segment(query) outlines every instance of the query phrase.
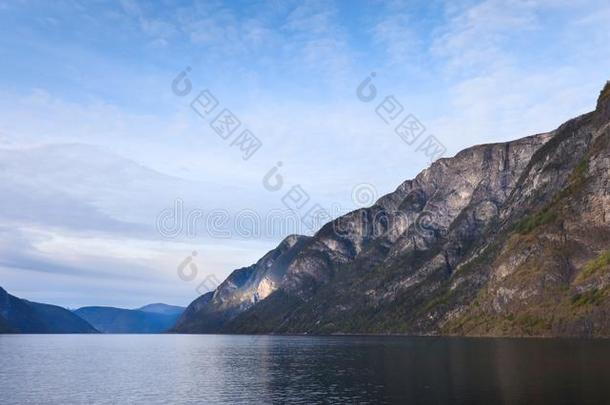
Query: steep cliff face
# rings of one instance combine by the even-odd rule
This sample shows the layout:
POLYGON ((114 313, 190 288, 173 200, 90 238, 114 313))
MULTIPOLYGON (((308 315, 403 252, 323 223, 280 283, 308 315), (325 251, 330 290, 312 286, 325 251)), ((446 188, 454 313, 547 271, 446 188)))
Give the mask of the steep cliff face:
POLYGON ((500 217, 501 225, 486 247, 490 256, 477 267, 477 271, 488 275, 485 288, 480 291, 472 304, 458 309, 454 317, 446 318, 441 330, 450 333, 496 335, 512 334, 529 335, 610 336, 610 113, 610 85, 600 95, 596 111, 562 126, 555 137, 535 154, 527 170, 500 217))
POLYGON ((274 249, 269 252, 254 265, 236 270, 213 292, 206 293, 189 305, 171 331, 185 333, 202 333, 219 331, 224 325, 238 314, 246 310, 278 289, 288 267, 298 253, 308 241, 309 237, 293 235, 286 238, 274 249))
POLYGON ((216 331, 254 333, 387 333, 497 335, 610 335, 609 265, 610 233, 610 170, 609 157, 610 87, 606 86, 600 95, 596 111, 570 121, 554 131, 511 142, 477 146, 464 150, 452 158, 438 160, 412 180, 406 181, 395 192, 383 197, 372 207, 352 212, 326 225, 312 238, 303 242, 268 295, 248 307, 235 305, 231 318, 217 326, 216 331))
MULTIPOLYGON (((325 226, 300 253, 288 269, 282 289, 268 299, 265 310, 259 305, 239 316, 224 329, 233 332, 263 332, 267 331, 295 333, 367 332, 372 333, 426 333, 434 328, 432 320, 419 312, 446 293, 446 284, 455 277, 456 269, 468 255, 495 219, 515 188, 534 153, 552 137, 551 133, 525 138, 514 142, 478 146, 465 150, 453 158, 439 160, 413 180, 405 182, 393 193, 380 199, 373 207, 353 212, 325 226), (281 319, 281 324, 268 324, 267 319, 281 319)), ((476 285, 466 289, 476 291, 476 285)))
POLYGON ((372 266, 388 266, 398 259, 416 252, 430 251, 444 240, 455 240, 456 246, 448 245, 431 258, 431 265, 441 264, 449 273, 464 246, 464 238, 471 238, 495 216, 515 185, 533 153, 550 138, 551 134, 543 134, 509 143, 478 146, 461 152, 452 159, 440 159, 413 180, 406 181, 392 194, 382 197, 373 207, 353 212, 325 226, 289 267, 286 275, 285 289, 302 296, 307 290, 305 286, 317 286, 330 280, 341 267, 350 263, 372 266))

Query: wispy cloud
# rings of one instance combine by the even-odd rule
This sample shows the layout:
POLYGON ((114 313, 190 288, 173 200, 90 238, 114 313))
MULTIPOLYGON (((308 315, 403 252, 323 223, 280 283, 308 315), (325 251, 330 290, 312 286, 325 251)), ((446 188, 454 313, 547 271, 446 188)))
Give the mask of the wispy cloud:
POLYGON ((283 53, 288 60, 292 62, 293 66, 303 66, 311 74, 316 74, 334 81, 342 81, 349 75, 351 67, 350 61, 352 57, 352 51, 348 45, 347 34, 338 15, 338 11, 333 2, 326 2, 315 0, 308 0, 298 4, 288 15, 280 27, 280 31, 284 38, 282 46, 283 53))
POLYGON ((140 3, 136 0, 120 0, 120 4, 127 17, 135 20, 144 34, 145 34, 151 38, 151 44, 156 45, 164 46, 168 45, 170 40, 178 34, 178 30, 173 22, 164 20, 159 18, 150 17, 140 3))
POLYGON ((432 45, 432 52, 446 60, 444 67, 445 71, 457 74, 466 72, 477 73, 491 69, 496 69, 508 64, 518 51, 510 45, 534 30, 540 29, 537 4, 529 1, 495 0, 486 0, 481 2, 469 4, 463 7, 452 5, 446 8, 447 23, 439 28, 438 35, 432 45))
POLYGON ((374 24, 372 31, 374 42, 383 48, 388 62, 393 68, 406 69, 413 68, 420 65, 425 62, 424 54, 423 50, 426 43, 427 38, 421 36, 421 32, 418 33, 417 28, 418 21, 421 17, 415 12, 413 3, 407 2, 393 1, 395 2, 379 3, 378 7, 385 10, 374 24))

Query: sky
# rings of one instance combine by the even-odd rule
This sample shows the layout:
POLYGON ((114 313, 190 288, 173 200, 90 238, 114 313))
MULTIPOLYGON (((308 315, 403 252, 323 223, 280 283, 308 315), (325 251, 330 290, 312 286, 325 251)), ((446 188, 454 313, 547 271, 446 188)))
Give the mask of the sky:
POLYGON ((250 265, 291 233, 313 234, 320 223, 310 213, 321 212, 331 218, 373 202, 442 157, 448 157, 474 144, 505 141, 551 130, 571 118, 594 109, 597 96, 610 74, 610 5, 606 0, 361 1, 158 1, 0 1, 0 286, 19 297, 75 308, 92 304, 135 308, 152 302, 185 305, 224 279, 232 270, 250 265), (408 135, 396 129, 408 122, 408 135))

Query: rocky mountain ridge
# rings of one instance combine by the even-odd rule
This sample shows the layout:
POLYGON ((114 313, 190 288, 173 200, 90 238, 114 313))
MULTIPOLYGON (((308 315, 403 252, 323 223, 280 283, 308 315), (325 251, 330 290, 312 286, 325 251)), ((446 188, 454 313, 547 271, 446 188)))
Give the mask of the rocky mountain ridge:
POLYGON ((610 84, 600 94, 595 111, 570 120, 553 131, 508 142, 474 146, 452 157, 438 160, 412 180, 405 181, 395 191, 379 199, 372 207, 356 210, 325 225, 311 238, 291 236, 292 244, 283 242, 255 265, 235 271, 216 291, 202 296, 188 307, 174 331, 190 333, 389 333, 512 336, 610 336, 610 84), (265 277, 268 268, 273 268, 273 278, 265 277))

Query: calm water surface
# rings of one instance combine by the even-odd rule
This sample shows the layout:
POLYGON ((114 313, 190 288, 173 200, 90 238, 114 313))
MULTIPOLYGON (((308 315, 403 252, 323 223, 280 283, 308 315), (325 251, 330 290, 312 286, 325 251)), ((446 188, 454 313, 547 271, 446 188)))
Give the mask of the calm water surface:
POLYGON ((0 335, 0 404, 42 403, 50 404, 95 403, 99 404, 226 403, 530 403, 574 404, 579 403, 610 403, 610 341, 363 337, 268 337, 199 335, 0 335))

